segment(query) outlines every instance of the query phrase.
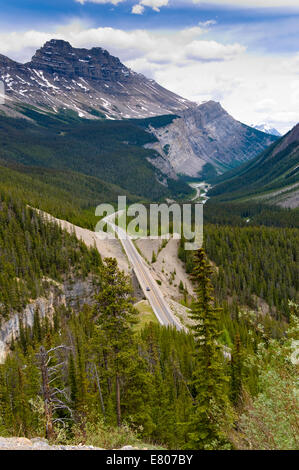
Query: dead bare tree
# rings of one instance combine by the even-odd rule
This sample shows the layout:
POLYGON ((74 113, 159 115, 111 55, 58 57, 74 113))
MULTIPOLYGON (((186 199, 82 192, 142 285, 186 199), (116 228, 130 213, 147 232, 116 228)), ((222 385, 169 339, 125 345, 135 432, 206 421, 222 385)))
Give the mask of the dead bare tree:
POLYGON ((105 409, 102 393, 99 378, 96 364, 94 364, 94 369, 97 385, 99 393, 101 404, 103 414, 104 418, 106 418, 105 409))
POLYGON ((41 386, 41 392, 44 404, 44 409, 46 425, 46 438, 50 439, 54 437, 54 424, 59 422, 65 426, 65 421, 68 419, 73 419, 73 412, 66 402, 69 402, 69 394, 66 388, 61 389, 55 386, 52 386, 53 383, 58 381, 59 376, 61 373, 61 369, 65 364, 65 359, 59 363, 55 364, 56 355, 54 354, 61 349, 70 349, 64 345, 60 345, 47 351, 43 346, 41 346, 38 354, 36 355, 41 372, 41 377, 42 381, 41 386), (55 417, 55 413, 59 410, 66 410, 71 418, 55 417))
POLYGON ((104 419, 106 419, 106 413, 104 401, 102 392, 102 388, 100 383, 100 379, 99 377, 97 364, 94 362, 90 362, 87 366, 89 375, 92 380, 96 382, 99 395, 100 399, 101 407, 104 419))

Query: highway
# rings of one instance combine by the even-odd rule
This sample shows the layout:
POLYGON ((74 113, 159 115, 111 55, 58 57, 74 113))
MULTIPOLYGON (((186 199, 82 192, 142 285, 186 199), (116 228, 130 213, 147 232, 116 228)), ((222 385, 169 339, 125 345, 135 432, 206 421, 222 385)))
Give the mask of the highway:
POLYGON ((145 261, 139 253, 134 244, 130 236, 125 231, 125 230, 119 227, 114 224, 115 218, 120 213, 115 213, 103 219, 117 234, 120 241, 124 249, 130 263, 133 268, 137 278, 146 298, 147 298, 160 324, 166 326, 172 326, 180 330, 185 329, 175 317, 163 296, 156 281, 153 277, 145 261))

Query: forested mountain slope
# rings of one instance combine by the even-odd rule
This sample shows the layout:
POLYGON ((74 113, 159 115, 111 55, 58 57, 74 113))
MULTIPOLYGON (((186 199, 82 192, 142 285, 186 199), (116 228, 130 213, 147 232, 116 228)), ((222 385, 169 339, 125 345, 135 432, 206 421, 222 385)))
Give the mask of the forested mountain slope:
POLYGON ((76 237, 65 232, 57 225, 44 220, 36 211, 27 207, 24 202, 8 194, 0 187, 0 316, 0 320, 7 319, 12 313, 21 312, 28 302, 42 295, 47 295, 49 288, 49 283, 78 277, 83 279, 97 272, 101 259, 97 251, 93 249, 88 250, 84 244, 76 239, 76 237))
MULTIPOLYGON (((279 320, 288 318, 290 313, 288 303, 289 299, 299 303, 298 262, 298 256, 299 232, 298 228, 283 228, 259 226, 239 226, 212 225, 206 223, 204 232, 204 247, 210 259, 218 269, 214 274, 213 280, 217 299, 221 305, 226 305, 228 310, 233 312, 246 307, 253 310, 256 316, 260 310, 279 320)), ((182 240, 179 252, 180 259, 186 263, 187 272, 192 273, 194 266, 193 252, 184 251, 184 240, 182 240)))
MULTIPOLYGON (((223 201, 238 200, 257 199, 281 205, 287 207, 298 207, 299 203, 299 123, 289 133, 256 158, 238 168, 234 172, 228 173, 219 178, 221 182, 211 189, 209 195, 223 201)), ((214 183, 218 183, 216 179, 214 183)))
POLYGON ((132 307, 127 280, 115 268, 115 263, 111 260, 101 266, 100 282, 94 305, 84 307, 79 314, 63 307, 56 309, 53 324, 36 315, 33 327, 24 327, 21 337, 11 345, 11 353, 0 367, 0 432, 7 435, 43 436, 45 431, 44 393, 41 370, 43 357, 54 372, 51 376, 50 397, 47 402, 53 412, 47 423, 55 422, 53 429, 47 428, 47 438, 56 443, 83 443, 115 449, 127 444, 134 444, 140 439, 170 449, 220 449, 296 448, 296 433, 298 426, 294 417, 288 410, 296 378, 296 366, 289 361, 291 339, 299 332, 294 322, 286 336, 285 327, 267 316, 215 310, 212 304, 209 319, 217 330, 210 343, 220 352, 212 358, 219 367, 210 374, 210 383, 204 381, 202 386, 217 389, 227 406, 227 412, 209 426, 222 436, 216 441, 202 431, 203 427, 195 428, 201 439, 200 443, 194 446, 194 421, 198 419, 199 402, 211 407, 205 396, 197 390, 195 379, 206 371, 199 359, 202 353, 192 335, 150 323, 137 331, 137 313, 132 307), (280 422, 276 420, 277 402, 270 394, 276 382, 275 397, 279 397, 280 422), (222 343, 230 348, 232 360, 223 357, 221 353, 222 343), (222 386, 219 390, 218 375, 222 377, 222 386), (54 407, 54 397, 59 400, 59 407, 54 407), (285 428, 279 433, 282 419, 285 428), (258 426, 263 416, 263 427, 258 426), (268 439, 274 432, 275 439, 268 439), (272 341, 276 334, 279 339, 272 341), (254 438, 254 448, 250 443, 254 438))
POLYGON ((120 196, 125 193, 132 199, 160 200, 166 197, 180 197, 191 193, 191 189, 184 183, 180 181, 165 160, 154 151, 143 148, 144 143, 156 140, 153 136, 131 121, 100 121, 82 120, 72 114, 55 116, 41 113, 26 107, 24 112, 29 119, 17 119, 0 116, 0 164, 8 166, 19 172, 28 174, 34 178, 64 190, 71 190, 76 206, 82 196, 90 200, 94 194, 93 207, 102 202, 115 202, 117 192, 120 196), (61 174, 65 172, 66 185, 61 185, 61 174), (86 188, 82 193, 83 180, 86 188), (81 182, 77 185, 79 178, 81 182))
MULTIPOLYGON (((202 352, 191 334, 161 327, 152 323, 138 326, 139 316, 134 308, 130 280, 118 271, 116 261, 110 260, 103 263, 94 249, 89 250, 73 236, 66 234, 56 225, 45 221, 21 199, 21 191, 12 197, 13 189, 7 190, 3 187, 1 191, 0 232, 0 299, 2 322, 21 312, 26 303, 41 295, 48 296, 50 284, 61 284, 66 277, 72 279, 94 276, 95 286, 85 306, 56 305, 52 318, 44 317, 36 310, 31 325, 21 321, 20 332, 10 344, 10 354, 0 366, 0 435, 44 436, 45 416, 40 360, 42 351, 50 351, 50 366, 57 366, 50 391, 59 397, 61 407, 53 409, 54 429, 49 438, 52 442, 75 443, 83 442, 106 448, 116 448, 141 440, 168 448, 194 448, 190 436, 194 421, 198 419, 197 402, 203 398, 194 385, 194 377, 202 374, 196 355, 202 352), (117 405, 120 392, 120 413, 117 405)), ((221 430, 224 441, 203 439, 204 448, 248 448, 250 444, 243 438, 251 435, 252 425, 242 423, 247 417, 246 402, 239 402, 243 390, 253 400, 257 400, 261 391, 269 389, 268 382, 260 376, 257 352, 265 348, 264 355, 268 354, 267 346, 276 338, 276 349, 281 346, 292 310, 288 303, 289 298, 296 299, 298 285, 296 277, 298 230, 273 228, 206 226, 205 246, 210 258, 215 264, 212 276, 218 308, 214 310, 214 301, 209 307, 217 333, 217 348, 221 351, 223 346, 231 353, 232 361, 225 358, 222 352, 217 355, 225 385, 220 389, 230 411, 215 424, 217 430, 224 422, 232 423, 221 430), (258 312, 255 295, 259 306, 267 304, 269 309, 258 312), (234 430, 241 425, 241 433, 234 430)), ((288 443, 272 443, 272 448, 280 447, 295 448, 292 416, 284 412, 283 417, 288 423, 288 443)), ((283 373, 278 382, 284 387, 286 376, 291 383, 295 377, 295 367, 285 365, 287 356, 283 356, 283 373)), ((191 253, 180 252, 189 269, 194 267, 191 253)), ((266 430, 273 431, 273 419, 264 420, 266 430)), ((254 435, 267 440, 267 433, 258 429, 254 435)), ((284 393, 281 408, 289 403, 290 394, 284 393)), ((219 389, 219 384, 214 376, 214 386, 219 389)), ((256 408, 257 420, 262 410, 256 408)), ((255 448, 262 446, 257 442, 255 448)))

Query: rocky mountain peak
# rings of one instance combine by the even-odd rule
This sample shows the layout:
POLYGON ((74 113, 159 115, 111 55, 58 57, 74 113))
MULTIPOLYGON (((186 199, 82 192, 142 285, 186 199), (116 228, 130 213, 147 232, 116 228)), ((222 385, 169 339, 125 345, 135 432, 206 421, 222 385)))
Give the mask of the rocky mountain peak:
POLYGON ((195 107, 191 107, 187 110, 183 112, 184 119, 192 125, 192 124, 199 128, 204 127, 210 123, 213 123, 229 116, 227 112, 223 109, 220 103, 210 100, 211 101, 204 102, 195 107))
POLYGON ((57 39, 53 39, 46 42, 44 46, 37 50, 31 61, 26 66, 50 73, 56 73, 70 78, 81 77, 94 80, 118 80, 120 77, 122 80, 132 73, 129 69, 122 64, 119 59, 110 55, 109 52, 99 47, 95 47, 91 49, 77 48, 72 47, 70 43, 66 41, 57 39))
POLYGON ((206 109, 208 111, 223 113, 227 113, 221 105, 220 102, 215 101, 211 100, 208 100, 199 105, 198 107, 202 108, 200 109, 202 110, 206 109))
POLYGON ((45 50, 52 49, 64 51, 65 50, 72 50, 72 48, 71 44, 67 41, 59 39, 50 39, 52 40, 48 41, 39 49, 40 51, 45 50))
POLYGON ((228 115, 228 114, 221 105, 220 103, 215 101, 209 100, 209 101, 202 103, 199 107, 198 105, 198 109, 203 117, 206 121, 209 121, 228 115))
MULTIPOLYGON (((154 81, 132 71, 106 50, 100 47, 94 47, 90 49, 72 47, 69 42, 59 39, 52 39, 36 51, 30 62, 22 65, 3 56, 0 57, 0 80, 4 81, 7 104, 19 103, 31 105, 57 113, 62 109, 75 111, 80 117, 93 118, 105 118, 114 119, 151 117, 157 115, 174 114, 187 109, 195 104, 165 89, 154 81)), ((9 113, 16 113, 7 106, 3 111, 9 113)))

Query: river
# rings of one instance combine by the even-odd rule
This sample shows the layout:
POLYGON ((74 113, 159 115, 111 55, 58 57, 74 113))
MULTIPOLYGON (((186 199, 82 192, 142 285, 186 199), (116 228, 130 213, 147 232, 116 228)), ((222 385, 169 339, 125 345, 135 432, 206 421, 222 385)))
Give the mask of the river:
POLYGON ((192 200, 193 201, 200 202, 203 204, 204 204, 208 201, 209 197, 207 196, 207 192, 211 189, 211 185, 209 183, 203 182, 192 182, 194 183, 189 183, 189 186, 194 189, 196 189, 197 192, 195 196, 192 200))

